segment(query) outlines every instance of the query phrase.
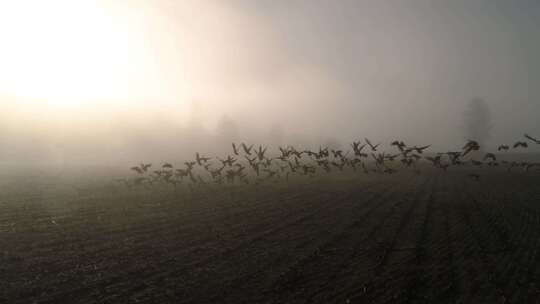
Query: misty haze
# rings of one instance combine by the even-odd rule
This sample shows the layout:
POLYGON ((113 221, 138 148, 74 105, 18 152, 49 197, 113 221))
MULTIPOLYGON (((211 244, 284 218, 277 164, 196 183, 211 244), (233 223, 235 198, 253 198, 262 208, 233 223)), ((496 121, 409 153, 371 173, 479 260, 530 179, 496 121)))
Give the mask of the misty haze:
POLYGON ((282 1, 250 0, 47 0, 0 1, 0 303, 540 303, 540 127, 540 34, 540 2, 529 0, 382 1, 368 0, 304 0, 282 1))

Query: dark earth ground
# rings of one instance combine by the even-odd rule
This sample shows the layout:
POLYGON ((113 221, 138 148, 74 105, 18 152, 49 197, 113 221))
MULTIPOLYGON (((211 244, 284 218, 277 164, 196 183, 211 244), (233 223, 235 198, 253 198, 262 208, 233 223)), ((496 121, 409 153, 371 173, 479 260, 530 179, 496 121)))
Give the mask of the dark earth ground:
POLYGON ((418 175, 405 173, 305 180, 288 185, 248 186, 227 190, 199 191, 195 194, 120 190, 114 187, 96 188, 69 195, 51 194, 30 184, 26 193, 13 194, 6 189, 0 197, 0 303, 540 303, 540 176, 538 172, 508 172, 501 170, 484 170, 479 183, 466 177, 468 172, 458 169, 447 172, 431 171, 418 175))

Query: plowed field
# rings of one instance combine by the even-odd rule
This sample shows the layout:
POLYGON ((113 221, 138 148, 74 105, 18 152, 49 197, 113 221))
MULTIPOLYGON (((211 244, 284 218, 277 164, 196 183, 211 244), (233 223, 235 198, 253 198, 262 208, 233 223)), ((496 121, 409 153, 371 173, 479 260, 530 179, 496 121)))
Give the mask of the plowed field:
POLYGON ((444 303, 540 303, 540 177, 537 173, 485 170, 478 181, 468 178, 466 170, 448 171, 436 170, 416 175, 412 173, 317 179, 289 184, 250 186, 175 194, 148 190, 116 191, 97 190, 65 196, 38 194, 4 196, 0 201, 0 302, 5 303, 444 303))

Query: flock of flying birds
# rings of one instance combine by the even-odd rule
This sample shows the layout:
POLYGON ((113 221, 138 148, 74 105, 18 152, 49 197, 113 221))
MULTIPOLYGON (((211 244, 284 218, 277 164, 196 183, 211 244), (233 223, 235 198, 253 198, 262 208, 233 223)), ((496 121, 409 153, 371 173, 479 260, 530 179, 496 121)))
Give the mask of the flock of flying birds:
MULTIPOLYGON (((289 180, 293 175, 313 177, 317 172, 326 172, 350 170, 362 172, 366 174, 372 173, 389 174, 395 173, 400 168, 411 168, 415 173, 420 174, 419 162, 426 162, 436 168, 446 170, 451 166, 462 166, 467 165, 480 168, 484 166, 494 167, 505 166, 509 170, 520 168, 527 171, 533 169, 540 170, 540 162, 534 162, 498 160, 494 153, 483 153, 483 157, 475 160, 472 152, 481 150, 479 143, 469 139, 460 151, 452 151, 440 153, 424 153, 432 145, 420 146, 408 146, 402 141, 395 140, 390 144, 397 149, 396 154, 388 154, 378 150, 380 144, 373 144, 369 139, 365 138, 364 142, 354 142, 350 145, 352 149, 347 151, 325 147, 319 147, 318 151, 300 150, 292 146, 279 147, 279 156, 268 156, 267 147, 232 143, 232 153, 224 158, 217 157, 213 158, 203 156, 197 152, 194 160, 184 162, 183 167, 175 168, 171 163, 163 163, 160 168, 153 170, 151 164, 141 164, 130 169, 136 173, 135 177, 117 180, 130 188, 136 186, 151 186, 155 184, 169 184, 175 187, 185 182, 190 187, 195 185, 249 183, 257 184, 267 181, 289 180)), ((521 149, 528 148, 530 144, 540 144, 540 140, 528 135, 524 134, 526 141, 517 141, 512 146, 500 145, 497 150, 502 153, 514 149, 521 149)), ((480 175, 476 173, 471 173, 467 176, 475 180, 480 180, 480 175)))

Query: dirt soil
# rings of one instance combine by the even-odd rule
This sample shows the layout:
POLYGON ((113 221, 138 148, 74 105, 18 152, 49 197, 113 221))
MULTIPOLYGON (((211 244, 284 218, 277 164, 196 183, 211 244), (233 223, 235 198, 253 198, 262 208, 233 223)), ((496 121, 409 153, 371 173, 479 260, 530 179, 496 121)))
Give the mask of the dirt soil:
POLYGON ((467 172, 441 170, 417 175, 410 173, 334 179, 318 179, 286 185, 248 186, 227 190, 199 191, 193 194, 154 193, 149 191, 89 192, 65 197, 31 193, 27 195, 4 197, 0 200, 0 303, 349 303, 540 303, 540 177, 538 173, 495 171, 483 172, 479 182, 467 177, 467 172))

